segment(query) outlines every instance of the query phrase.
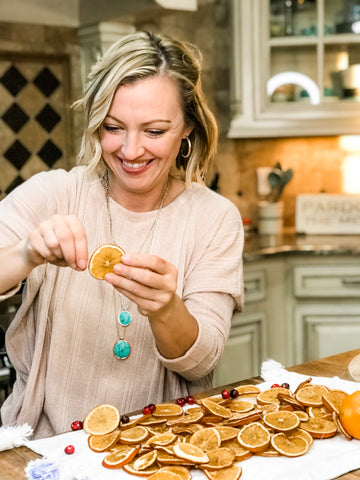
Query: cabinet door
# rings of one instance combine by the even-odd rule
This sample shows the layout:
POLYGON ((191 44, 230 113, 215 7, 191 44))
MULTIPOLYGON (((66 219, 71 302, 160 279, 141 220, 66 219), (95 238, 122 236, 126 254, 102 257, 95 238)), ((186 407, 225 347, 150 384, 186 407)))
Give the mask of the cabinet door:
POLYGON ((358 348, 360 344, 360 305, 355 303, 354 304, 344 303, 310 303, 312 304, 296 305, 295 310, 295 337, 294 341, 295 355, 295 363, 300 363, 328 356, 358 348))
POLYGON ((360 85, 355 78, 360 72, 360 36, 355 24, 345 19, 349 9, 346 0, 287 0, 232 0, 233 34, 232 119, 228 136, 232 138, 267 136, 271 137, 358 134, 360 127, 359 105, 360 85))
POLYGON ((233 318, 232 326, 229 338, 225 347, 224 352, 214 372, 214 386, 218 386, 239 381, 254 376, 259 375, 262 360, 264 357, 264 343, 265 337, 264 333, 265 319, 264 313, 260 312, 256 314, 250 314, 236 313, 233 318))

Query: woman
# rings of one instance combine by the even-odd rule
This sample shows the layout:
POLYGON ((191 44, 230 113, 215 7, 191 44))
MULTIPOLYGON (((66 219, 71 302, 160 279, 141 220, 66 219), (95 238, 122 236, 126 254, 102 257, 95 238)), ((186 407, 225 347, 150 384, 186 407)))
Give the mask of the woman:
POLYGON ((242 307, 242 261, 243 234, 240 214, 231 202, 199 184, 216 149, 217 130, 215 121, 205 102, 200 83, 200 56, 195 47, 154 34, 139 32, 124 38, 112 46, 93 68, 84 97, 76 106, 84 110, 86 125, 79 158, 81 164, 68 172, 61 170, 39 173, 20 186, 0 203, 0 291, 2 300, 16 292, 21 281, 27 278, 23 302, 7 334, 7 349, 17 373, 13 393, 2 406, 2 420, 5 425, 28 423, 33 426, 35 439, 69 430, 72 421, 82 419, 97 404, 112 403, 125 413, 146 405, 185 396, 210 387, 212 372, 223 351, 234 309, 242 307), (101 245, 114 242, 127 253, 103 281, 92 278, 87 267, 89 255, 101 245), (117 348, 121 343, 127 346, 125 353, 117 348))

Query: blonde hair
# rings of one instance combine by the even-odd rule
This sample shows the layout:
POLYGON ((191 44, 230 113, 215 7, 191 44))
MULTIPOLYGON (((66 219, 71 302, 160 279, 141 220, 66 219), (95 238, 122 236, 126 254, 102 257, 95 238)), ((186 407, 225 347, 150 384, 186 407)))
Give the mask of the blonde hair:
POLYGON ((176 170, 185 174, 185 182, 189 184, 193 181, 202 182, 209 164, 213 159, 217 150, 218 131, 215 119, 208 106, 201 87, 201 53, 195 46, 186 42, 177 41, 163 35, 146 32, 137 32, 124 37, 111 46, 102 57, 94 65, 91 69, 83 98, 74 103, 75 108, 83 110, 85 117, 85 128, 78 157, 78 163, 87 165, 89 169, 96 170, 100 175, 104 170, 105 166, 102 156, 100 141, 100 133, 102 125, 111 105, 114 95, 120 86, 145 78, 158 75, 168 75, 176 79, 178 86, 181 100, 185 123, 193 128, 189 136, 191 144, 191 152, 188 158, 184 158, 188 152, 188 142, 184 139, 176 159, 176 170))

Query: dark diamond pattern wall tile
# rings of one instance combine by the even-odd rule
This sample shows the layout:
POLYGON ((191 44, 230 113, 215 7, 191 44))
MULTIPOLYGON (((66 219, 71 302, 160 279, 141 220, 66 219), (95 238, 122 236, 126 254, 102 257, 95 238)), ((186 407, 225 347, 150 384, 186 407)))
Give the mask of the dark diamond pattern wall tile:
POLYGON ((6 172, 0 172, 1 184, 0 198, 11 191, 25 180, 37 172, 54 168, 63 168, 67 166, 66 158, 66 124, 64 116, 68 110, 69 99, 65 79, 69 72, 68 67, 68 60, 61 55, 50 59, 46 56, 42 58, 38 55, 25 54, 15 54, 12 60, 10 54, 5 56, 0 53, 0 88, 2 109, 0 107, 0 129, 2 123, 3 141, 0 145, 0 163, 6 168, 6 172))
POLYGON ((50 140, 48 140, 43 146, 38 153, 38 156, 51 168, 59 158, 61 158, 62 154, 61 150, 50 140))
POLYGON ((29 119, 29 116, 21 109, 17 103, 13 103, 10 108, 6 111, 2 117, 5 123, 17 134, 29 119))
POLYGON ((26 79, 16 67, 12 65, 4 74, 1 79, 1 82, 10 93, 15 97, 24 87, 27 83, 26 79))
POLYGON ((47 132, 51 132, 56 125, 61 119, 61 118, 55 110, 48 104, 46 104, 44 108, 36 115, 36 119, 39 123, 47 132))
POLYGON ((3 156, 9 161, 19 170, 22 168, 31 155, 31 154, 28 150, 20 141, 16 140, 6 151, 3 156))
POLYGON ((23 183, 24 180, 19 174, 11 183, 7 188, 6 190, 6 194, 10 193, 10 192, 22 183, 23 183))
POLYGON ((57 89, 60 84, 56 77, 52 73, 46 66, 41 71, 36 77, 33 82, 44 95, 48 97, 57 89))

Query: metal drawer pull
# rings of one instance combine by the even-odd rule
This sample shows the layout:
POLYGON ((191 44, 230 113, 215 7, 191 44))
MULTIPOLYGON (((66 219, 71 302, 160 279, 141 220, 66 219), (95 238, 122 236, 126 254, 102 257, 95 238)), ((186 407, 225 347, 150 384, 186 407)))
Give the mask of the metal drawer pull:
POLYGON ((352 277, 348 278, 342 278, 342 284, 345 286, 360 286, 360 277, 352 277))

